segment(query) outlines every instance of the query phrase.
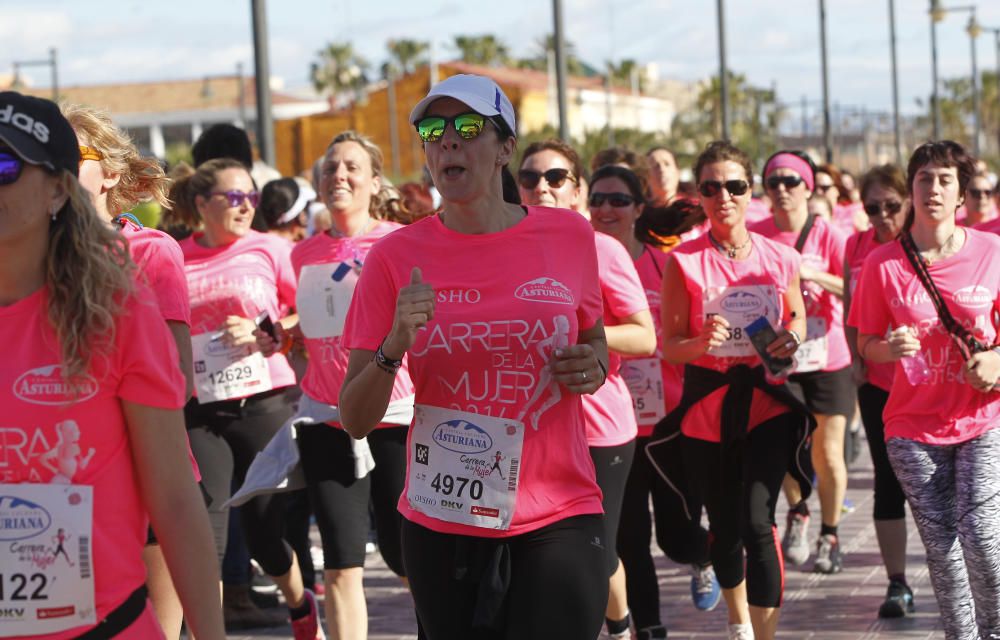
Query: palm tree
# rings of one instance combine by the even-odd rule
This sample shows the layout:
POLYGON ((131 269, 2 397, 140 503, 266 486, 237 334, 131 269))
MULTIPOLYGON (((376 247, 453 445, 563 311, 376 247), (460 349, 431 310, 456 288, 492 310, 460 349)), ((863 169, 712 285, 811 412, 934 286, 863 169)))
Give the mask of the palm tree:
POLYGON ((368 82, 367 71, 370 65, 365 59, 355 53, 350 43, 329 43, 326 47, 318 52, 319 60, 311 64, 310 77, 317 91, 327 95, 331 98, 331 102, 347 97, 351 93, 358 95, 364 88, 368 82))
MULTIPOLYGON (((555 50, 555 38, 551 33, 535 40, 535 56, 518 60, 517 67, 544 71, 548 70, 548 59, 549 53, 555 50)), ((564 41, 564 47, 567 73, 572 76, 579 76, 587 74, 584 66, 577 56, 575 45, 569 41, 564 41)))
POLYGON ((500 66, 509 64, 511 59, 508 46, 491 34, 479 36, 455 36, 454 45, 459 51, 462 61, 469 63, 490 66, 500 66))
POLYGON ((426 54, 429 49, 429 43, 410 39, 400 39, 398 40, 390 40, 387 44, 387 48, 391 57, 395 63, 394 68, 404 75, 410 73, 423 64, 427 62, 426 54))

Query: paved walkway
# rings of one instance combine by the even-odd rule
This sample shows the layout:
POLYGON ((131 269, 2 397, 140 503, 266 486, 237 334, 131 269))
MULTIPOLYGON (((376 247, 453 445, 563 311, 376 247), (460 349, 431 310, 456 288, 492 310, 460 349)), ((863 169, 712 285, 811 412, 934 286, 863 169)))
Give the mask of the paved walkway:
MULTIPOLYGON (((908 548, 908 579, 915 592, 917 613, 911 617, 894 621, 881 621, 875 616, 887 585, 879 554, 872 519, 872 474, 866 450, 850 475, 848 498, 857 507, 853 513, 844 515, 840 528, 845 567, 842 573, 832 576, 808 573, 812 560, 802 569, 791 567, 786 577, 786 591, 778 637, 785 639, 847 640, 906 639, 944 640, 919 538, 910 521, 908 548)), ((725 638, 726 613, 723 603, 714 611, 705 613, 696 611, 691 604, 689 592, 689 575, 685 569, 670 562, 654 547, 661 588, 662 615, 672 640, 725 638)), ((369 606, 371 640, 416 640, 415 623, 408 593, 377 555, 372 554, 366 572, 365 583, 369 606)), ((239 640, 254 638, 291 638, 290 627, 229 635, 239 640)), ((819 533, 815 516, 809 533, 814 537, 819 533)), ((779 523, 784 524, 784 504, 779 511, 779 523)), ((814 495, 812 510, 817 515, 819 508, 814 495)))

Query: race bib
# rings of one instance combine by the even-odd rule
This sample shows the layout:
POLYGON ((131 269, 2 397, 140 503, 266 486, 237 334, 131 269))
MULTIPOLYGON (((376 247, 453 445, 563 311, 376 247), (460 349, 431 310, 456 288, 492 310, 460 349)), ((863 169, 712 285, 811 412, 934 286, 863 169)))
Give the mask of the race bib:
POLYGON ((730 336, 721 346, 712 348, 710 355, 718 357, 752 357, 758 355, 743 328, 764 315, 776 327, 780 322, 777 289, 772 285, 743 285, 745 286, 708 287, 703 294, 703 307, 706 318, 711 315, 719 315, 728 320, 730 336))
POLYGON ((637 422, 641 426, 656 425, 665 415, 665 400, 661 360, 654 357, 623 360, 621 370, 621 374, 629 389, 637 422))
POLYGON ((408 475, 407 500, 412 509, 439 520, 489 529, 509 530, 515 507, 518 483, 518 473, 522 456, 524 425, 518 421, 423 405, 416 405, 410 441, 410 461, 408 475))
POLYGON ((192 344, 194 379, 198 399, 201 404, 244 397, 273 389, 266 358, 252 345, 233 347, 227 346, 220 340, 212 340, 209 332, 192 336, 192 344))
POLYGON ((301 271, 296 296, 296 308, 299 314, 301 331, 306 337, 316 339, 342 336, 348 309, 359 277, 360 265, 357 261, 303 266, 301 271))
POLYGON ((51 634, 83 625, 96 623, 95 594, 92 564, 92 520, 93 506, 92 487, 60 484, 0 484, 0 637, 51 634))
POLYGON ((799 346, 794 356, 796 363, 793 373, 804 373, 822 370, 826 368, 828 360, 828 324, 825 318, 817 317, 807 317, 807 337, 799 346))

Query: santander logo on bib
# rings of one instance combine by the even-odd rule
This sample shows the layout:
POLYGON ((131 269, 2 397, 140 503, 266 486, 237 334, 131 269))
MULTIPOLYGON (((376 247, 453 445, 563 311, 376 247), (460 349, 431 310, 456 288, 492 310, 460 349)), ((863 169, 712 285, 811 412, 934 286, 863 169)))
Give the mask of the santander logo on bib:
POLYGON ((971 285, 955 292, 953 298, 955 302, 964 306, 971 308, 988 308, 993 305, 993 300, 988 289, 980 285, 971 285))
POLYGON ((42 405, 60 405, 72 402, 82 402, 95 396, 98 391, 98 384, 96 380, 88 375, 80 376, 67 381, 63 376, 62 365, 55 364, 37 368, 27 371, 14 381, 13 392, 16 397, 25 402, 42 405))
POLYGON ((485 452, 492 448, 493 444, 491 436, 482 428, 470 422, 459 419, 455 419, 440 424, 435 427, 432 436, 434 441, 443 448, 458 453, 472 454, 485 452))
POLYGON ((567 286, 552 278, 542 277, 523 283, 515 290, 515 297, 523 300, 537 302, 574 305, 574 298, 572 292, 567 286))

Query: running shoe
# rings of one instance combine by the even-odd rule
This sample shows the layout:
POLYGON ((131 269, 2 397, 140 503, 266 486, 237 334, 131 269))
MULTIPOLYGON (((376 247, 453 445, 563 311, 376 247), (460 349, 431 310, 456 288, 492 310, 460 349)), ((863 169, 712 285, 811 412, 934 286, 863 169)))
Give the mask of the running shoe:
POLYGON ((786 527, 782 542, 782 550, 784 558, 796 566, 801 566, 808 560, 810 553, 807 535, 808 530, 809 516, 793 512, 789 512, 787 516, 786 527))
POLYGON ((912 590, 904 583, 897 581, 890 581, 887 591, 885 599, 879 609, 878 614, 879 618, 898 618, 903 617, 908 613, 913 613, 915 609, 912 590))
POLYGON ((636 640, 663 640, 667 639, 667 631, 665 627, 661 625, 656 625, 654 626, 645 628, 637 631, 636 640))
POLYGON ((306 589, 304 593, 305 600, 309 603, 310 609, 310 613, 303 617, 295 620, 291 620, 294 640, 327 640, 320 623, 319 612, 315 596, 312 591, 306 589))
POLYGON ((728 624, 728 640, 755 640, 753 629, 751 624, 728 624))
POLYGON ((842 568, 842 562, 838 537, 832 534, 826 534, 821 536, 817 542, 817 556, 814 566, 813 571, 817 573, 832 574, 840 572, 842 568))
POLYGON ((702 567, 694 563, 690 567, 692 579, 690 587, 694 606, 701 611, 711 611, 717 606, 721 598, 721 588, 711 564, 702 567))

